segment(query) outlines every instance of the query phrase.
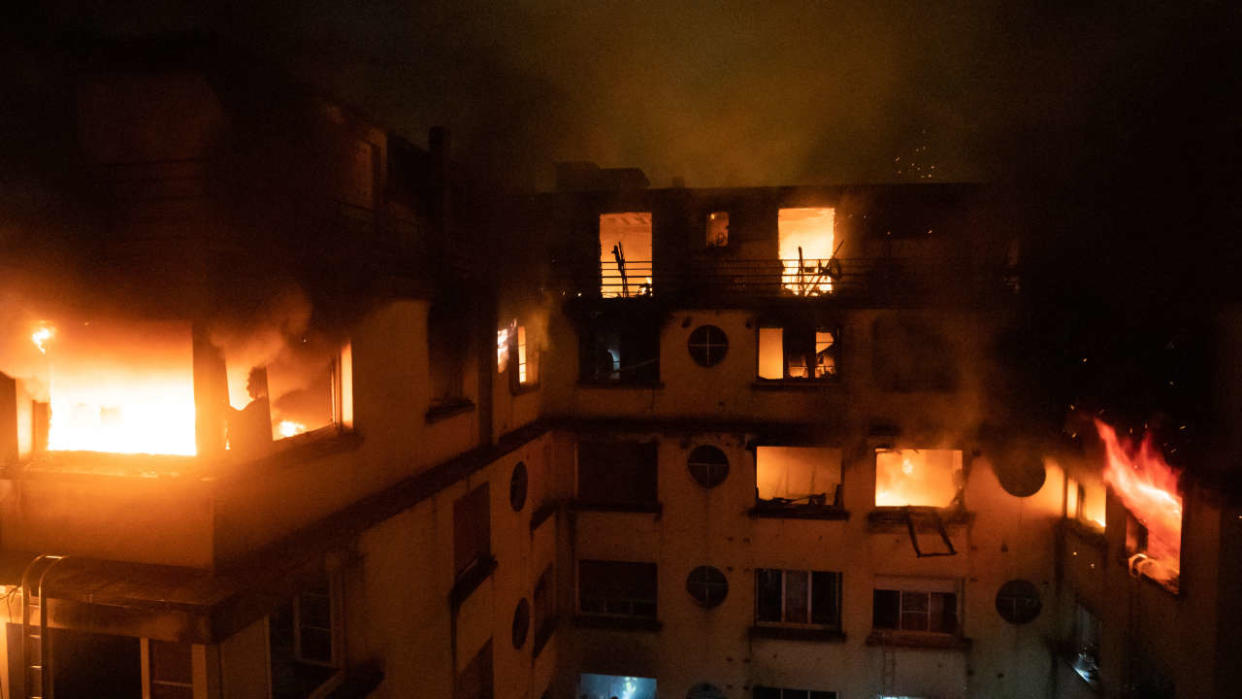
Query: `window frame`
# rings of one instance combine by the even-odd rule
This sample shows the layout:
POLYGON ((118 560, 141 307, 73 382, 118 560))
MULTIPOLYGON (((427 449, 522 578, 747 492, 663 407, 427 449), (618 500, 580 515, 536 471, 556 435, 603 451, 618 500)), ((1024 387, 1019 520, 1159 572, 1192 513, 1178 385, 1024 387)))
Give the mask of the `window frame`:
POLYGON ((773 628, 817 629, 839 631, 842 627, 842 604, 843 572, 836 571, 799 570, 755 567, 754 572, 755 586, 754 626, 773 628), (761 611, 763 606, 761 574, 776 572, 780 574, 780 621, 761 617, 761 611), (789 595, 788 582, 790 573, 800 573, 806 575, 805 606, 805 621, 792 621, 788 619, 788 607, 789 595), (817 575, 825 575, 832 581, 830 621, 815 621, 816 611, 815 601, 816 591, 815 579, 817 575))
POLYGON ((580 559, 576 567, 577 583, 577 593, 575 597, 575 606, 578 614, 589 617, 631 620, 656 621, 659 617, 659 575, 658 564, 654 562, 605 560, 597 559, 580 559), (584 565, 640 567, 651 572, 652 578, 650 582, 653 595, 651 599, 633 596, 612 598, 598 595, 591 595, 592 599, 599 598, 605 610, 589 610, 584 608, 584 599, 587 595, 587 590, 583 586, 583 577, 582 569, 584 565), (638 605, 650 604, 651 614, 628 612, 609 611, 607 607, 611 604, 629 605, 632 609, 638 605))
POLYGON ((751 695, 753 699, 837 699, 838 693, 834 691, 797 689, 772 687, 764 685, 753 685, 751 695))
MULTIPOLYGON (((919 635, 930 637, 941 637, 962 638, 962 631, 964 602, 961 583, 957 580, 932 579, 903 581, 877 579, 873 587, 872 632, 919 635), (953 626, 951 630, 932 630, 933 610, 932 595, 952 598, 952 614, 953 626), (881 593, 896 593, 895 626, 879 626, 880 618, 879 597, 881 593), (919 614, 925 619, 924 628, 909 628, 905 626, 907 617, 919 614), (906 597, 913 599, 921 596, 924 601, 923 609, 907 608, 906 597)), ((941 604, 942 620, 945 607, 941 604)))
POLYGON ((756 354, 755 381, 760 385, 829 385, 841 382, 842 351, 841 329, 839 324, 812 321, 790 323, 770 321, 757 323, 755 332, 756 354), (781 377, 763 376, 763 330, 779 330, 781 334, 781 377), (807 376, 796 376, 791 373, 789 358, 791 344, 803 346, 803 357, 815 356, 815 367, 807 366, 807 376), (827 352, 832 361, 831 370, 817 377, 820 352, 827 352), (819 349, 820 333, 831 333, 832 341, 823 351, 819 349), (794 340, 790 339, 791 334, 796 336, 794 340), (811 354, 806 354, 808 347, 811 354))
POLYGON ((781 517, 821 519, 843 519, 849 516, 844 503, 844 482, 846 473, 843 450, 837 446, 818 444, 776 442, 768 443, 754 443, 750 448, 753 460, 755 481, 754 486, 754 503, 751 510, 752 515, 762 517, 781 517), (804 449, 827 450, 836 452, 837 482, 831 493, 825 493, 826 497, 823 504, 808 502, 780 502, 776 499, 761 499, 758 482, 760 470, 760 449, 765 447, 788 449, 804 449))
POLYGON ((728 334, 718 326, 710 323, 704 323, 694 328, 687 337, 687 350, 693 362, 698 366, 704 368, 712 368, 717 366, 727 358, 729 347, 728 334), (711 337, 713 333, 718 334, 723 341, 719 343, 713 343, 711 337), (701 330, 706 339, 702 341, 696 342, 695 337, 701 330), (701 349, 703 354, 702 358, 696 354, 696 349, 701 349), (713 356, 713 350, 717 350, 719 354, 713 356))
POLYGON ((189 691, 192 698, 194 687, 194 644, 186 642, 171 642, 150 638, 142 638, 140 646, 142 657, 141 663, 142 671, 143 696, 153 696, 152 687, 163 686, 189 691), (190 674, 187 682, 157 678, 158 668, 155 649, 156 644, 167 646, 184 646, 188 656, 190 674))
POLYGON ((616 387, 634 386, 643 387, 659 386, 661 374, 661 334, 659 324, 653 320, 641 319, 611 315, 584 323, 579 330, 579 366, 578 383, 589 386, 616 387), (605 351, 609 354, 610 368, 605 372, 597 363, 605 351), (615 335, 617 357, 612 357, 611 346, 615 335))

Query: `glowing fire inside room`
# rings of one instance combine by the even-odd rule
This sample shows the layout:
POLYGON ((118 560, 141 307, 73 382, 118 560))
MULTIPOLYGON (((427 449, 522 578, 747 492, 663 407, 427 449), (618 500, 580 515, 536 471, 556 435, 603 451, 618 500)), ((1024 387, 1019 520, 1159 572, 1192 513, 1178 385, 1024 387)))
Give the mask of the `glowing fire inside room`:
POLYGON ((951 506, 958 496, 962 477, 962 454, 961 450, 941 449, 882 449, 876 451, 876 479, 875 504, 879 507, 917 506, 942 508, 951 506))
POLYGON ((600 259, 601 275, 601 294, 604 298, 642 296, 652 294, 652 216, 650 212, 629 212, 625 213, 602 214, 599 218, 600 259))
POLYGON ((834 240, 835 209, 828 207, 781 208, 778 215, 779 255, 784 267, 782 283, 785 289, 799 296, 817 295, 829 293, 833 286, 830 270, 829 260, 835 256, 834 240))
POLYGON ((1165 584, 1176 585, 1180 572, 1180 556, 1183 501, 1178 487, 1179 473, 1168 464, 1152 442, 1151 434, 1145 435, 1136 449, 1129 441, 1118 437, 1114 428, 1096 419, 1097 432, 1105 448, 1106 460, 1103 477, 1130 514, 1144 530, 1140 541, 1135 542, 1130 561, 1131 568, 1165 584))

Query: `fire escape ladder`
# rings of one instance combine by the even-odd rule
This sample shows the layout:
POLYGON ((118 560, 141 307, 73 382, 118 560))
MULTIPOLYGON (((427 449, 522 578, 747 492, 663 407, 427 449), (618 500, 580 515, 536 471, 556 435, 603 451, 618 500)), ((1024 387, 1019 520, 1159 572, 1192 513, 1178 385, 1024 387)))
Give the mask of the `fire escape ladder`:
POLYGON ((44 590, 47 574, 66 556, 41 554, 28 564, 21 579, 22 605, 22 635, 21 654, 24 671, 24 699, 52 699, 51 680, 48 671, 47 605, 44 600, 44 590))
POLYGON ((922 514, 929 518, 936 531, 945 545, 947 551, 923 552, 919 546, 915 520, 916 510, 910 506, 906 506, 904 510, 906 525, 912 546, 918 558, 956 555, 956 551, 946 529, 939 510, 934 508, 919 508, 916 514, 922 514))

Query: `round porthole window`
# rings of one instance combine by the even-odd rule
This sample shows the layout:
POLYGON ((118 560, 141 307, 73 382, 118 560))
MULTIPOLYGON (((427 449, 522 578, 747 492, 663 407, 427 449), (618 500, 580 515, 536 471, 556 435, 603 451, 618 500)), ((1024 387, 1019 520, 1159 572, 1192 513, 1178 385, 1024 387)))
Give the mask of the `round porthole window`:
POLYGON ((530 606, 527 600, 524 598, 518 602, 514 612, 512 624, 512 641, 515 648, 520 649, 523 645, 525 641, 529 630, 530 622, 530 606))
POLYGON ((1037 618, 1041 611, 1042 605, 1037 587, 1027 580, 1016 579, 1009 581, 1002 585, 997 594, 995 603, 998 613, 1007 621, 1014 624, 1026 624, 1037 618))
POLYGON ((723 482, 727 476, 729 471, 728 459, 722 450, 714 446, 702 445, 695 448, 690 452, 688 460, 688 468, 695 481, 705 488, 712 488, 723 482))
POLYGON ((691 332, 688 341, 688 349, 691 356, 697 364, 706 367, 711 367, 722 361, 728 350, 728 338, 722 329, 712 325, 702 325, 691 332))
POLYGON ((524 462, 519 461, 514 467, 511 476, 509 495, 510 504, 514 511, 521 511, 524 506, 527 497, 528 483, 528 476, 527 469, 524 462))
POLYGON ((1015 455, 1008 458, 1003 458, 993 466, 998 479, 1005 491, 1016 497, 1028 497, 1038 492, 1043 486, 1046 479, 1046 471, 1042 458, 1037 454, 1015 455))
POLYGON ((710 566, 701 566, 692 570, 687 578, 686 587, 689 594, 704 608, 712 608, 719 605, 726 598, 728 591, 728 581, 724 574, 717 568, 710 566))

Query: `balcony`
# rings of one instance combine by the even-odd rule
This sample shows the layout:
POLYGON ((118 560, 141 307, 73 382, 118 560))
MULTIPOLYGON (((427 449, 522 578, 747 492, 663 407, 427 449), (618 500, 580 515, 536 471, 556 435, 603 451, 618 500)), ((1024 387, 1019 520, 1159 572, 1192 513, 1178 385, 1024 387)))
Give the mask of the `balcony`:
POLYGON ((1015 276, 998 265, 986 265, 972 259, 920 258, 740 259, 695 255, 679 262, 627 261, 623 267, 611 262, 594 271, 599 275, 562 276, 560 286, 567 296, 590 298, 649 298, 705 307, 743 305, 748 302, 787 299, 833 299, 844 303, 889 306, 994 302, 1016 293, 1015 276))

